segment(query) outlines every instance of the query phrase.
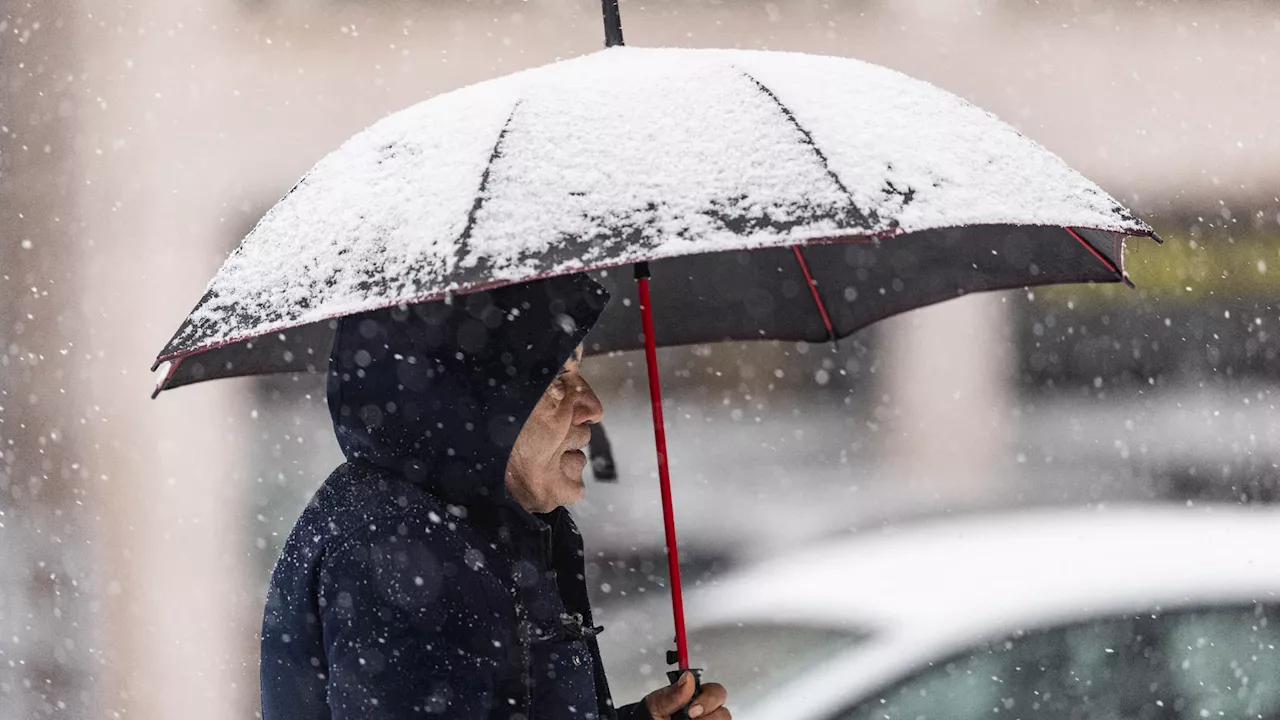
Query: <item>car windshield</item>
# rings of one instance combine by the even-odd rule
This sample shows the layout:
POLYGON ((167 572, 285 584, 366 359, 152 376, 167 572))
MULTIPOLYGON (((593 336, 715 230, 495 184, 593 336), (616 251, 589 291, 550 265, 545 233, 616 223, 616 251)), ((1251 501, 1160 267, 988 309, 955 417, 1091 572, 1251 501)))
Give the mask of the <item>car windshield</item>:
POLYGON ((774 690, 865 640, 867 634, 847 628, 820 627, 790 624, 775 624, 763 625, 738 624, 715 626, 692 631, 689 636, 691 659, 705 670, 706 677, 732 689, 735 704, 747 705, 770 690, 774 690))
POLYGON ((950 660, 937 664, 883 692, 865 699, 839 716, 839 720, 973 720, 996 717, 1034 717, 1040 720, 1197 720, 1202 717, 1280 719, 1280 607, 1258 605, 1114 618, 1014 636, 980 646, 950 660))

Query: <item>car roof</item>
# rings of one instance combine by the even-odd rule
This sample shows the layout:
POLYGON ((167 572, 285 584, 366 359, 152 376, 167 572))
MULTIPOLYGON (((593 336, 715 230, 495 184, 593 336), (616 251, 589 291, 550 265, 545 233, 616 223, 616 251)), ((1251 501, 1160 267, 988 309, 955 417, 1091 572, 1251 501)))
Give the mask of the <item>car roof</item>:
POLYGON ((690 594, 691 628, 740 623, 798 623, 890 634, 982 635, 986 630, 1030 627, 1109 613, 1227 603, 1280 602, 1280 510, 1234 506, 1133 506, 1096 509, 1054 509, 1017 511, 935 519, 857 533, 851 537, 769 560, 729 575, 690 594))

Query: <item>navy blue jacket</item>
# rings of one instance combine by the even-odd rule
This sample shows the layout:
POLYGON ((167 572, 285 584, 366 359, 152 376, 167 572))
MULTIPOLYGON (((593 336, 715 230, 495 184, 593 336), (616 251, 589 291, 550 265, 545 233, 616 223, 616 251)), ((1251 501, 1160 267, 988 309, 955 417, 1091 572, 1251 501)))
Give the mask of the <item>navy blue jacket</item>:
POLYGON ((607 296, 595 282, 579 275, 548 279, 453 299, 350 316, 340 322, 330 364, 329 403, 338 440, 347 459, 326 481, 304 511, 284 547, 272 577, 262 629, 261 685, 264 720, 439 718, 443 720, 556 720, 648 717, 640 705, 612 708, 587 596, 581 536, 564 508, 537 517, 516 505, 505 489, 505 465, 518 432, 556 373, 597 320, 607 296))

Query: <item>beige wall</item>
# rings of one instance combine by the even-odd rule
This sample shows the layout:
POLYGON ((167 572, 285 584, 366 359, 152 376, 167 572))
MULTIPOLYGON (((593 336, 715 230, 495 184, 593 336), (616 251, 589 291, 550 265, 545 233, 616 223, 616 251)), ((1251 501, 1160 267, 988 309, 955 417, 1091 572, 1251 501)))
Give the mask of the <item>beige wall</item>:
POLYGON ((78 715, 89 705, 80 696, 93 690, 87 679, 92 649, 90 633, 92 590, 86 584, 92 516, 80 501, 88 473, 81 461, 85 438, 76 394, 83 357, 72 307, 81 271, 76 255, 79 221, 76 199, 79 174, 73 145, 76 49, 72 0, 49 0, 34 7, 0 0, 0 718, 23 718, 66 701, 78 715))
MULTIPOLYGON (((600 47, 601 25, 594 3, 553 2, 244 2, 205 0, 85 0, 78 14, 82 71, 75 80, 80 187, 82 293, 65 301, 78 319, 81 346, 92 350, 76 408, 87 420, 85 460, 96 480, 89 500, 102 519, 102 534, 93 541, 109 591, 101 600, 102 660, 96 669, 102 717, 217 719, 248 716, 256 700, 254 637, 260 598, 247 595, 241 547, 245 494, 253 491, 252 468, 243 467, 248 402, 243 381, 183 389, 151 403, 149 361, 194 302, 238 232, 327 149, 389 111, 462 84, 600 47)), ((631 44, 764 47, 856 56, 904 70, 958 92, 1003 116, 1126 200, 1159 209, 1173 202, 1212 206, 1220 197, 1245 204, 1266 201, 1280 185, 1280 134, 1272 130, 1280 99, 1274 70, 1280 62, 1280 10, 1260 5, 1174 3, 1114 10, 1085 4, 1078 15, 1009 3, 935 5, 922 1, 907 4, 863 3, 828 11, 818 2, 655 4, 644 10, 624 3, 627 36, 631 44)), ((950 377, 929 367, 940 390, 991 384, 992 377, 950 377)))

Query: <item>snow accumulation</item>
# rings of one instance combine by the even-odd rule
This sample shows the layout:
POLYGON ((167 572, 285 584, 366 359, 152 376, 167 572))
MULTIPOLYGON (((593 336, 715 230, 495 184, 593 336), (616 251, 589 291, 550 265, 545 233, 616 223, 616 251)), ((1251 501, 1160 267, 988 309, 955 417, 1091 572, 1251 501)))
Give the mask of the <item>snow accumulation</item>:
POLYGON ((998 223, 1087 227, 1143 235, 1151 229, 1063 161, 994 117, 951 94, 891 70, 851 59, 756 51, 614 48, 450 92, 391 115, 355 136, 318 163, 255 227, 225 263, 161 357, 170 357, 353 312, 577 269, 703 252, 790 244, 837 237, 884 237, 924 229, 998 223))

